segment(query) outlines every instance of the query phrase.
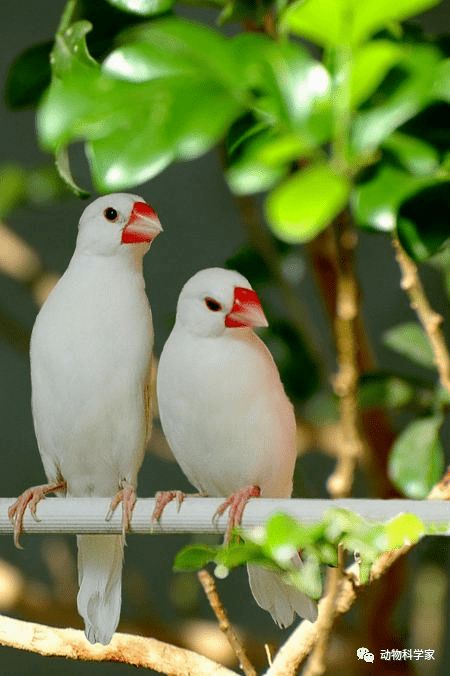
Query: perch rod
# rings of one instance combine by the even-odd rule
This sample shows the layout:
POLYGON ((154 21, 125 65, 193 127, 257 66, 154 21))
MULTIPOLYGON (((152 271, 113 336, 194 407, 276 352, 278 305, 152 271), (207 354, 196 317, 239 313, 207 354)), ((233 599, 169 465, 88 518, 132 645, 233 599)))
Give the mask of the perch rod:
MULTIPOLYGON (((305 523, 312 523, 320 521, 325 511, 332 507, 340 507, 353 511, 370 520, 385 521, 403 512, 414 513, 426 524, 449 522, 449 528, 446 534, 450 536, 450 501, 436 500, 423 500, 340 499, 336 500, 316 499, 269 499, 259 498, 250 500, 245 509, 242 524, 245 529, 263 524, 273 513, 284 512, 305 523)), ((24 520, 24 533, 37 534, 74 534, 79 533, 102 534, 113 534, 121 532, 121 505, 109 522, 105 521, 110 500, 105 498, 47 498, 39 503, 37 510, 38 522, 34 521, 27 508, 24 520)), ((215 526, 212 522, 213 514, 224 499, 193 497, 186 499, 178 513, 174 501, 167 506, 159 524, 150 524, 155 502, 153 498, 138 499, 133 514, 131 532, 141 534, 208 533, 224 533, 226 525, 226 515, 221 517, 215 526)), ((12 526, 7 515, 8 507, 14 502, 15 498, 0 498, 0 533, 12 534, 12 526)))

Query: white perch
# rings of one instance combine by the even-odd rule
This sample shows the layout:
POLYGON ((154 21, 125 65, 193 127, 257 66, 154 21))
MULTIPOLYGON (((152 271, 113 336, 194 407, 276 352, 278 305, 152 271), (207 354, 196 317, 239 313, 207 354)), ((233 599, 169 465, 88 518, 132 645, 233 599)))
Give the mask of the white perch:
MULTIPOLYGON (((320 521, 325 511, 332 507, 340 507, 353 511, 370 520, 385 521, 403 512, 416 514, 425 524, 448 523, 449 527, 446 534, 450 536, 450 501, 434 500, 419 500, 343 499, 338 500, 304 499, 267 499, 259 498, 250 500, 245 509, 242 524, 244 528, 250 528, 264 523, 271 515, 281 512, 289 514, 304 523, 312 523, 320 521)), ((38 522, 34 520, 27 509, 24 520, 24 533, 37 534, 74 534, 78 533, 101 534, 121 533, 121 507, 119 506, 110 522, 105 520, 110 500, 103 498, 47 498, 39 503, 37 510, 38 522)), ((211 533, 224 533, 226 525, 226 514, 214 525, 211 518, 224 499, 192 497, 186 499, 178 512, 174 501, 167 506, 159 523, 151 525, 151 516, 156 502, 152 498, 138 499, 133 513, 131 532, 138 534, 211 533)), ((0 498, 0 533, 11 534, 13 527, 7 516, 8 508, 16 498, 0 498)))

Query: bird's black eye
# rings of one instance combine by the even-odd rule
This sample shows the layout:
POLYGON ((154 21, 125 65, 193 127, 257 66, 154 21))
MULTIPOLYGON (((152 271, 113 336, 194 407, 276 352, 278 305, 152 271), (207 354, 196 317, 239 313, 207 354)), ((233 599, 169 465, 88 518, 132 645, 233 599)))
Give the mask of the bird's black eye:
POLYGON ((209 310, 216 312, 222 310, 222 305, 217 301, 212 298, 208 297, 206 298, 205 299, 205 303, 209 310))
POLYGON ((114 221, 118 218, 118 214, 117 210, 111 207, 107 207, 103 212, 106 219, 110 221, 114 221))

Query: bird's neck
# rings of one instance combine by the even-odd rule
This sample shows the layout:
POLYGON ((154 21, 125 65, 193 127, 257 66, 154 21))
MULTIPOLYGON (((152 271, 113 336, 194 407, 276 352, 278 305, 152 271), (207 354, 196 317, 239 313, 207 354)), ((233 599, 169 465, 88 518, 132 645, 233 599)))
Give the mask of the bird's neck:
POLYGON ((107 274, 123 274, 123 273, 142 276, 143 272, 143 256, 138 252, 132 249, 112 255, 103 255, 76 249, 70 263, 71 267, 82 267, 93 270, 97 269, 100 273, 107 274))

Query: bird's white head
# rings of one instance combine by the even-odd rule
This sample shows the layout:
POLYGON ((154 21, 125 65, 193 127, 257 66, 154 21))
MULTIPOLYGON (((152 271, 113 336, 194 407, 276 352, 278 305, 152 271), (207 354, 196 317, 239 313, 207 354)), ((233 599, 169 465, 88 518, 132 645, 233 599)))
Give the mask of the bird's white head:
POLYGON ((77 243, 77 251, 103 256, 108 256, 118 254, 133 258, 144 255, 148 250, 152 242, 162 230, 160 222, 154 209, 148 204, 140 196, 126 193, 115 193, 98 198, 86 207, 80 219, 77 243))
POLYGON ((246 278, 235 271, 219 268, 209 268, 196 273, 185 285, 182 290, 178 301, 176 322, 189 332, 205 337, 219 336, 231 330, 240 328, 267 327, 268 323, 257 295, 246 278))

